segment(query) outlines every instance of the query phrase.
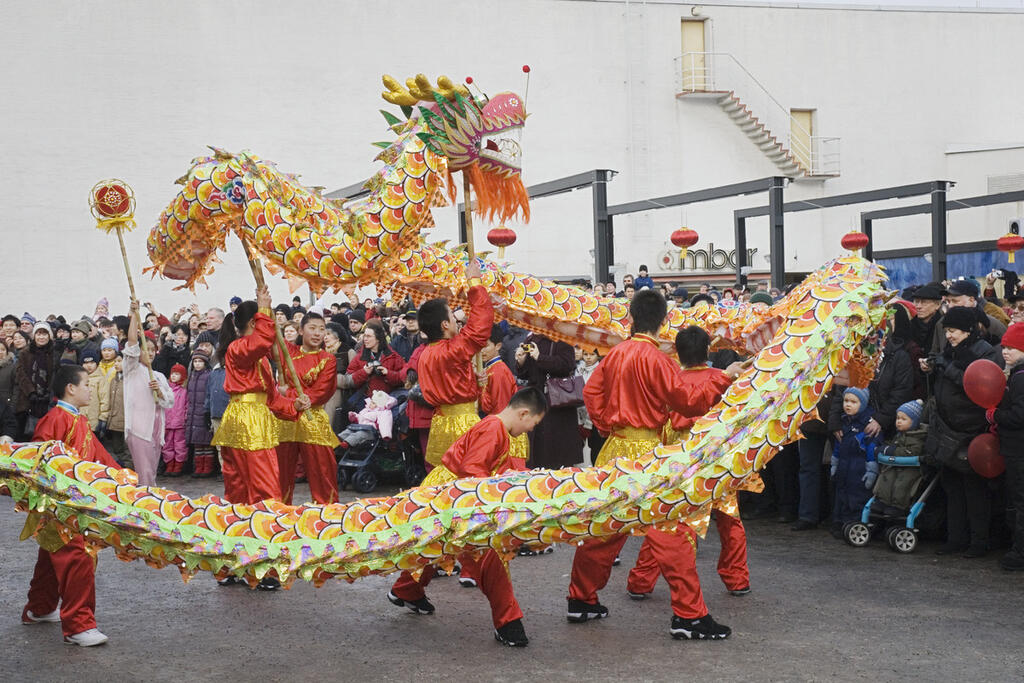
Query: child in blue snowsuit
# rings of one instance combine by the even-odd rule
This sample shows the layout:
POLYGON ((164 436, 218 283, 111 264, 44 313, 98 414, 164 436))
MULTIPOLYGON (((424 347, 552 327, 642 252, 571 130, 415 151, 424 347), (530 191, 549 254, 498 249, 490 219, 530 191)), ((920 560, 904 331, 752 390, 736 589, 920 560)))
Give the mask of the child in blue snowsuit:
POLYGON ((875 455, 876 441, 862 433, 874 412, 868 405, 868 389, 848 388, 843 395, 843 413, 841 425, 841 438, 834 448, 831 460, 831 472, 835 485, 835 501, 832 520, 832 534, 841 538, 844 523, 860 519, 864 506, 871 496, 872 489, 878 476, 879 468, 875 455))

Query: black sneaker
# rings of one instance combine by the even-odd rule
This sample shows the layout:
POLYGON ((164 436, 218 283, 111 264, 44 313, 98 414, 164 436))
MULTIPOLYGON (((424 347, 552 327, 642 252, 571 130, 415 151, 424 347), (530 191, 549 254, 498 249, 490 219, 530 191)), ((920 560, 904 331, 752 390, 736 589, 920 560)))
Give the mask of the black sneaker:
POLYGON ((817 523, 802 519, 798 519, 794 525, 790 528, 794 531, 803 531, 812 530, 817 528, 817 523))
POLYGON ((460 576, 458 582, 461 587, 468 588, 474 588, 478 586, 477 582, 474 578, 466 576, 467 577, 460 576))
POLYGON ((528 645, 529 640, 525 633, 521 619, 516 619, 495 630, 494 634, 497 641, 510 647, 524 647, 528 645))
POLYGON ((245 583, 244 580, 238 578, 232 575, 226 577, 221 579, 216 579, 219 586, 227 587, 230 586, 245 583))
POLYGON ((637 592, 627 589, 627 593, 630 598, 637 601, 647 599, 651 594, 651 592, 641 593, 643 592, 637 592))
POLYGON ((670 633, 675 639, 716 640, 728 638, 732 630, 727 626, 717 623, 709 614, 699 619, 685 619, 674 615, 671 622, 670 633))
POLYGON ((616 556, 612 564, 614 566, 619 566, 621 563, 621 558, 618 556, 616 556))
POLYGON ((274 591, 281 587, 280 581, 277 578, 266 576, 257 584, 257 590, 268 591, 274 591))
POLYGON ((580 600, 572 599, 568 599, 567 620, 574 623, 582 623, 592 619, 599 619, 606 618, 609 613, 607 608, 599 603, 590 604, 580 600))
POLYGON ((400 607, 406 607, 416 614, 422 614, 429 615, 435 613, 435 608, 426 597, 413 601, 409 601, 399 598, 389 591, 386 598, 393 604, 400 607))
POLYGON ((748 594, 752 591, 749 585, 736 589, 729 589, 728 593, 733 596, 743 596, 748 594))

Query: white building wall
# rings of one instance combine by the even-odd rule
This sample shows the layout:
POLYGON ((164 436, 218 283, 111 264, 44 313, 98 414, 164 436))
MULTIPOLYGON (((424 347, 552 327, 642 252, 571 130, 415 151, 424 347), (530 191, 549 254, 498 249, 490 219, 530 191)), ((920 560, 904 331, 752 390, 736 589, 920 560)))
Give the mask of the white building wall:
MULTIPOLYGON (((472 76, 486 91, 523 90, 522 64, 532 65, 524 177, 532 184, 597 167, 622 172, 608 188, 612 204, 774 175, 778 171, 713 102, 677 101, 673 59, 681 53, 679 20, 691 13, 692 4, 547 0, 413 3, 312 1, 301 3, 186 0, 161 4, 108 0, 101 4, 68 1, 44 3, 4 2, 0 28, 2 153, 0 177, 6 196, 0 235, 8 249, 2 310, 90 312, 100 294, 122 309, 127 297, 115 240, 92 229, 87 192, 102 177, 121 176, 137 191, 139 229, 127 238, 135 272, 146 265, 145 234, 178 189, 172 183, 210 143, 231 150, 247 148, 314 183, 334 189, 372 173, 373 142, 386 134, 379 110, 380 73, 472 76)), ((842 177, 789 186, 785 198, 792 200, 942 178, 958 181, 950 197, 984 193, 986 176, 1024 170, 1019 150, 947 154, 952 144, 1024 142, 1018 84, 1024 81, 1024 60, 1018 59, 1024 13, 849 10, 701 4, 701 11, 712 23, 710 49, 733 53, 785 106, 817 108, 817 134, 842 137, 842 177)), ((589 192, 536 201, 533 220, 510 251, 517 269, 546 275, 586 275, 593 266, 589 192)), ((721 248, 732 249, 732 209, 764 203, 754 196, 617 219, 617 259, 631 273, 641 261, 653 266, 671 231, 684 222, 721 248)), ((860 211, 925 199, 787 215, 787 262, 795 270, 809 270, 839 252, 838 241, 860 211)), ((234 247, 197 299, 205 307, 253 290, 247 268, 234 247)), ((959 212, 950 219, 950 241, 993 238, 1003 233, 1011 208, 959 212)), ((141 295, 168 311, 195 300, 164 282, 136 277, 141 295)), ((878 250, 927 242, 927 220, 906 219, 912 227, 878 236, 878 250)), ((749 246, 768 254, 766 220, 750 220, 749 246)), ((456 237, 454 211, 439 210, 436 239, 456 237)))

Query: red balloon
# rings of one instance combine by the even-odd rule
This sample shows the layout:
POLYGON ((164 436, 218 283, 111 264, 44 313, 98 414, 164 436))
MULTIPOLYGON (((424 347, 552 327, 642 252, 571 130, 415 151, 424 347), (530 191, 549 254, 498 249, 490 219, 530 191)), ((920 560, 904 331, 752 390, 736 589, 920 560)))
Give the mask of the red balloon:
POLYGON ((1005 459, 1000 453, 998 436, 987 432, 974 438, 968 448, 968 461, 973 470, 981 476, 988 478, 994 478, 1005 472, 1005 459))
POLYGON ((979 359, 971 363, 964 373, 963 384, 965 392, 973 402, 983 408, 988 409, 997 407, 1005 393, 1006 385, 1006 379, 1002 369, 995 362, 985 359, 979 359))

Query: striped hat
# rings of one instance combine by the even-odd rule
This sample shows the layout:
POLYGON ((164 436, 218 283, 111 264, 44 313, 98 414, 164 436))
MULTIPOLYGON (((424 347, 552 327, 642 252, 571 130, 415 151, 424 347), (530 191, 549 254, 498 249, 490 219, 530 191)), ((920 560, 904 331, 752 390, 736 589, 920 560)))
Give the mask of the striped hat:
POLYGON ((915 429, 919 426, 923 409, 923 404, 921 400, 913 400, 900 405, 897 412, 905 415, 912 421, 912 429, 915 429))
POLYGON ((869 393, 867 389, 854 387, 849 387, 844 392, 844 397, 848 394, 852 394, 860 401, 860 409, 857 414, 859 414, 866 410, 868 406, 869 393))

